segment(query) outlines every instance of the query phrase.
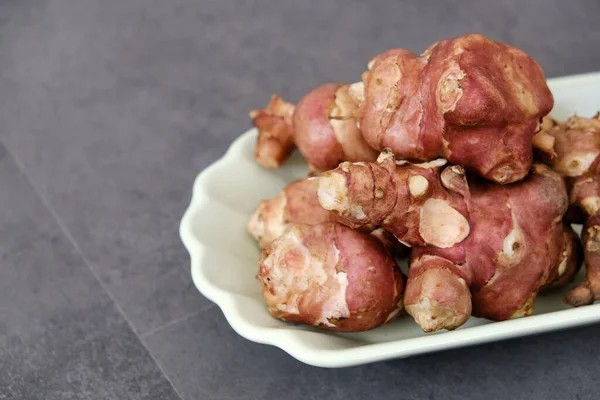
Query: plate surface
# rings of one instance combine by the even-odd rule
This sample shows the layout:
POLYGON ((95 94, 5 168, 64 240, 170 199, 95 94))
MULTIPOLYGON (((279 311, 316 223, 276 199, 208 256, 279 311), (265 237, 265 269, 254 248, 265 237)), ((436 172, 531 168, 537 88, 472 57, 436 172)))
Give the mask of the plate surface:
MULTIPOLYGON (((218 305, 234 330, 251 341, 277 346, 304 363, 324 367, 343 367, 402 357, 567 328, 600 321, 600 304, 571 309, 561 301, 565 289, 542 295, 537 298, 534 316, 508 321, 494 322, 472 317, 463 327, 451 332, 423 333, 411 317, 405 317, 371 331, 352 334, 330 333, 307 327, 281 322, 270 317, 264 305, 259 284, 255 277, 260 252, 255 241, 245 232, 245 225, 260 200, 273 197, 290 182, 307 174, 306 165, 296 151, 280 170, 269 171, 260 167, 253 159, 256 132, 253 128, 236 139, 223 157, 200 173, 195 181, 191 203, 181 221, 180 234, 183 242, 190 254, 192 277, 200 292, 218 305)), ((600 108, 600 72, 548 80, 555 98, 554 117, 563 120, 575 113, 582 116, 593 116, 600 108)))

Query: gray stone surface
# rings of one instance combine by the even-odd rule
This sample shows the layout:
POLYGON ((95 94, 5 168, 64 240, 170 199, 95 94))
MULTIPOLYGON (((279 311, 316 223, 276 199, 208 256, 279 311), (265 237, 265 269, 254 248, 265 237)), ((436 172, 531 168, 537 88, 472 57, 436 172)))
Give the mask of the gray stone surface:
POLYGON ((80 255, 64 234, 2 145, 0 144, 0 257, 0 399, 178 399, 177 395, 148 352, 91 272, 80 255))
POLYGON ((361 398, 370 390, 381 398, 479 398, 488 391, 494 397, 590 398, 600 390, 594 369, 585 366, 598 365, 597 326, 422 357, 336 371, 305 367, 276 349, 247 342, 231 332, 219 311, 197 293, 190 280, 188 257, 178 239, 177 224, 187 204, 194 175, 223 153, 230 142, 249 126, 247 111, 263 105, 274 91, 293 101, 315 85, 329 81, 355 81, 369 57, 393 46, 420 51, 435 40, 468 32, 480 32, 524 49, 539 61, 549 76, 600 70, 599 1, 528 0, 489 1, 289 0, 0 0, 0 138, 49 208, 46 213, 11 161, 1 161, 0 204, 0 341, 0 398, 53 398, 79 386, 72 398, 135 398, 151 392, 156 398, 174 396, 166 377, 185 398, 361 398), (156 367, 134 334, 138 334, 158 362, 156 367))
POLYGON ((150 19, 149 11, 134 2, 77 0, 42 2, 10 2, 4 5, 14 13, 5 26, 0 45, 0 93, 0 119, 3 127, 0 136, 24 166, 29 176, 76 240, 88 260, 139 333, 143 334, 209 305, 192 284, 186 265, 188 257, 179 240, 177 222, 189 201, 191 180, 201 167, 198 161, 204 152, 199 142, 202 117, 201 111, 188 109, 192 103, 190 88, 164 89, 170 84, 154 73, 162 57, 156 53, 156 63, 149 57, 157 51, 169 51, 171 44, 163 42, 161 31, 150 19), (135 22, 147 21, 144 29, 135 22))
POLYGON ((545 399, 597 399, 600 385, 597 379, 597 367, 600 360, 600 350, 596 344, 600 333, 600 325, 579 329, 467 348, 411 358, 342 369, 325 369, 312 367, 302 364, 275 347, 251 343, 240 337, 230 328, 220 311, 216 308, 156 333, 147 340, 148 346, 160 362, 164 370, 184 399, 415 399, 499 399, 508 398, 516 400, 545 399))

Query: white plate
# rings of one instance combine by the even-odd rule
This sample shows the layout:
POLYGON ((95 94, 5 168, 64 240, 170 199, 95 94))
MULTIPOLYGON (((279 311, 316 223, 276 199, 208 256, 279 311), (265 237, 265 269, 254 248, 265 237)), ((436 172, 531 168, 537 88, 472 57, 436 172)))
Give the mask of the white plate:
MULTIPOLYGON (((342 367, 419 354, 567 328, 600 321, 600 304, 571 309, 561 301, 565 290, 538 296, 534 316, 509 321, 497 322, 474 318, 456 331, 424 334, 410 317, 405 317, 372 331, 353 334, 330 333, 307 327, 281 322, 270 317, 263 303, 259 284, 255 277, 260 252, 255 242, 245 231, 245 225, 260 200, 273 197, 289 182, 306 174, 306 165, 297 153, 279 170, 269 171, 258 166, 253 159, 256 131, 250 130, 239 137, 222 158, 204 170, 195 181, 191 203, 181 222, 180 233, 184 244, 190 253, 192 276, 199 291, 218 305, 234 330, 249 340, 279 347, 297 359, 308 364, 325 367, 342 367)), ((600 109, 600 73, 551 79, 549 83, 555 98, 555 107, 551 115, 564 120, 575 113, 584 116, 591 116, 600 109)))

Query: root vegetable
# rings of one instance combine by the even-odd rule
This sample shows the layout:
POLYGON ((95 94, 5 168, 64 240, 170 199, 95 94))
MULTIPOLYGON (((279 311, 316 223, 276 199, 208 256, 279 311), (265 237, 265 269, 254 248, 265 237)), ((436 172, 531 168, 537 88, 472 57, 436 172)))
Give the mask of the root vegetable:
POLYGON ((319 204, 316 193, 317 187, 317 181, 310 178, 304 178, 292 182, 275 197, 261 202, 247 225, 247 231, 258 241, 261 248, 266 247, 278 237, 283 234, 289 224, 298 223, 314 225, 324 222, 342 220, 333 213, 325 209, 319 204))
POLYGON ((539 150, 543 161, 565 177, 579 177, 593 172, 594 163, 600 155, 600 113, 592 118, 585 118, 576 116, 572 117, 564 124, 558 122, 548 117, 544 118, 541 129, 535 136, 535 147, 539 150))
POLYGON ((579 247, 573 243, 574 236, 561 220, 569 204, 565 184, 560 175, 541 164, 534 165, 531 175, 521 182, 511 185, 499 185, 475 179, 468 183, 463 168, 455 166, 444 167, 441 161, 419 164, 396 161, 391 152, 383 152, 377 163, 342 163, 337 169, 323 173, 319 178, 318 198, 321 205, 354 223, 379 225, 413 248, 405 297, 405 307, 425 331, 456 328, 464 323, 471 314, 496 320, 502 320, 528 315, 533 311, 533 302, 540 289, 571 279, 578 267, 579 247))
POLYGON ((353 230, 337 223, 330 222, 312 226, 297 224, 291 226, 287 231, 264 250, 257 278, 262 285, 264 299, 272 316, 283 320, 316 326, 328 330, 351 332, 372 329, 391 320, 401 311, 404 285, 404 279, 392 256, 373 235, 353 230))
MULTIPOLYGON (((257 209, 247 224, 247 231, 258 241, 261 248, 265 248, 272 243, 275 239, 283 234, 290 224, 298 224, 315 225, 325 222, 337 222, 344 223, 350 226, 355 226, 348 221, 325 209, 321 206, 317 198, 317 181, 313 178, 307 177, 292 182, 275 197, 271 199, 261 201, 257 209)), ((393 236, 383 229, 378 229, 371 225, 360 226, 362 231, 370 233, 376 238, 397 258, 403 258, 408 257, 410 251, 393 236)))
POLYGON ((504 184, 519 181, 527 175, 532 163, 531 141, 540 119, 552 109, 553 99, 540 66, 525 53, 508 45, 492 41, 481 35, 467 35, 434 43, 420 56, 401 49, 390 50, 374 58, 369 64, 369 70, 363 74, 362 81, 351 86, 350 93, 360 105, 359 121, 363 136, 370 146, 380 150, 388 147, 399 159, 428 160, 442 157, 457 165, 461 165, 492 181, 504 184))
POLYGON ((576 306, 589 305, 600 298, 600 216, 596 214, 587 219, 582 230, 582 239, 584 251, 584 259, 586 267, 586 280, 567 293, 565 300, 571 305, 576 306))
POLYGON ((256 145, 255 156, 256 161, 265 168, 274 169, 279 167, 289 156, 294 147, 292 132, 292 115, 294 111, 294 105, 283 101, 278 95, 273 95, 269 103, 266 108, 259 110, 254 110, 250 112, 250 116, 253 120, 253 124, 257 128, 259 132, 256 145))
POLYGON ((262 201, 246 227, 263 249, 258 276, 270 314, 276 318, 338 331, 360 331, 374 328, 394 318, 403 306, 425 332, 458 328, 472 315, 500 321, 532 314, 537 293, 570 283, 584 258, 587 265, 587 280, 568 293, 566 301, 574 305, 589 304, 600 298, 600 114, 593 118, 573 117, 563 124, 547 116, 555 103, 540 66, 524 52, 480 35, 467 35, 434 43, 420 57, 404 49, 392 49, 373 58, 357 83, 351 85, 332 83, 316 87, 294 106, 274 95, 267 107, 250 113, 259 132, 255 157, 266 168, 279 168, 295 146, 304 157, 312 177, 293 182, 273 199, 262 201), (410 274, 406 282, 392 258, 407 254, 410 246, 410 274), (583 245, 568 223, 584 222, 583 245), (533 164, 533 148, 544 164, 533 164))
POLYGON ((319 172, 334 168, 342 161, 374 161, 379 153, 368 145, 357 126, 357 103, 349 96, 349 85, 343 84, 329 83, 316 88, 303 97, 296 107, 284 101, 277 95, 273 95, 266 109, 252 111, 250 115, 259 131, 255 155, 257 162, 266 168, 278 168, 288 157, 295 145, 305 159, 311 172, 319 172))
POLYGON ((431 245, 443 248, 449 248, 465 239, 469 232, 470 227, 466 218, 467 212, 465 199, 461 194, 469 195, 467 183, 462 168, 454 166, 444 171, 444 180, 440 176, 440 169, 447 163, 442 160, 419 164, 402 162, 398 165, 392 153, 384 151, 380 156, 377 163, 354 163, 344 162, 335 170, 324 172, 318 179, 318 200, 325 209, 333 211, 355 226, 370 224, 381 226, 401 241, 412 246, 424 246, 431 245), (411 184, 417 177, 422 183, 417 189, 411 184), (453 190, 443 186, 444 182, 453 190))
POLYGON ((293 137, 297 147, 307 162, 311 171, 319 172, 335 168, 341 161, 373 161, 377 158, 378 152, 370 147, 364 139, 358 127, 356 118, 357 106, 348 93, 348 85, 330 83, 318 87, 301 99, 296 108, 293 118, 293 137))
POLYGON ((600 113, 591 118, 587 118, 575 116, 562 123, 547 118, 542 124, 534 142, 541 158, 556 171, 566 177, 569 185, 571 209, 569 215, 571 222, 584 222, 582 237, 584 256, 586 267, 586 280, 568 293, 565 298, 566 302, 574 306, 588 305, 600 298, 600 113))

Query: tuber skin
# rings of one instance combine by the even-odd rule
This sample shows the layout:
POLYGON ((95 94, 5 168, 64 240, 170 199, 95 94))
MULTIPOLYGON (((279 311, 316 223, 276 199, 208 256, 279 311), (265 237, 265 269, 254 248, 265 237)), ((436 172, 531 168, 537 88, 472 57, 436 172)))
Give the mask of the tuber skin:
POLYGON ((468 263, 479 270, 471 282, 473 297, 473 315, 498 320, 531 315, 535 297, 540 290, 566 284, 572 281, 581 264, 581 244, 569 225, 563 222, 562 218, 568 206, 567 192, 563 179, 557 174, 541 164, 534 164, 531 176, 516 185, 502 186, 480 183, 471 185, 471 217, 473 233, 465 242, 468 263), (486 250, 495 251, 492 255, 486 254, 486 250))
POLYGON ((293 118, 293 137, 297 147, 307 162, 311 172, 320 172, 334 168, 342 161, 374 161, 379 153, 368 145, 357 126, 356 116, 357 110, 357 105, 348 93, 349 85, 330 83, 316 88, 303 97, 297 105, 293 118))
POLYGON ((263 109, 250 111, 250 116, 253 121, 253 125, 259 130, 255 152, 255 160, 263 167, 269 169, 274 169, 279 168, 282 164, 290 155, 294 147, 292 132, 292 117, 294 110, 294 105, 284 101, 277 95, 273 95, 267 107, 263 109))
POLYGON ((600 216, 596 214, 586 219, 582 232, 582 240, 584 248, 584 259, 586 266, 586 280, 568 292, 565 299, 568 304, 575 306, 590 305, 600 298, 600 216))
POLYGON ((600 113, 591 118, 573 116, 564 123, 560 123, 549 117, 544 118, 540 126, 540 130, 535 136, 534 145, 541 159, 564 177, 575 178, 594 172, 595 163, 600 155, 600 113))
POLYGON ((308 164, 310 173, 316 173, 335 168, 341 161, 374 161, 379 153, 368 145, 357 126, 357 105, 349 93, 349 85, 345 84, 329 83, 316 88, 303 97, 297 105, 285 102, 278 95, 273 95, 266 109, 252 111, 250 115, 259 132, 255 153, 255 160, 264 167, 271 169, 279 168, 296 145, 308 164))
POLYGON ((568 216, 570 222, 583 223, 582 236, 584 259, 586 266, 586 280, 568 292, 564 299, 569 305, 578 306, 591 304, 600 298, 600 112, 591 118, 573 116, 564 123, 560 123, 548 117, 543 120, 539 131, 535 137, 534 143, 539 157, 556 171, 565 177, 568 182, 571 208, 568 216))
MULTIPOLYGON (((283 234, 290 224, 299 223, 309 225, 315 225, 326 222, 339 222, 354 227, 350 222, 323 208, 317 198, 317 182, 314 177, 306 177, 293 182, 283 189, 278 195, 271 199, 261 201, 257 209, 248 223, 246 229, 259 243, 260 248, 264 248, 271 244, 275 239, 283 234)), ((400 243, 394 236, 382 229, 368 225, 359 227, 363 232, 370 233, 376 238, 397 258, 407 258, 410 252, 409 248, 400 243)))
POLYGON ((261 248, 265 248, 285 232, 289 224, 298 223, 310 225, 315 225, 330 221, 343 221, 338 216, 322 207, 319 203, 317 197, 317 181, 313 178, 306 177, 292 182, 275 197, 271 199, 261 201, 257 209, 247 224, 247 231, 258 241, 261 248))
POLYGON ((328 222, 312 226, 299 224, 291 225, 288 230, 263 251, 257 278, 262 285, 264 298, 270 314, 274 317, 287 321, 310 325, 331 331, 352 332, 369 330, 386 323, 399 314, 402 309, 404 278, 389 251, 372 235, 354 230, 338 223, 328 222))
POLYGON ((440 161, 418 164, 396 161, 391 151, 384 151, 376 163, 342 163, 337 169, 323 173, 319 178, 318 198, 321 205, 356 224, 376 224, 389 231, 402 242, 413 247, 404 301, 406 310, 427 333, 441 329, 454 329, 465 323, 471 315, 497 320, 502 320, 531 315, 536 294, 542 289, 570 281, 579 267, 581 255, 576 236, 561 220, 568 206, 566 186, 561 176, 542 164, 535 164, 530 175, 524 181, 511 185, 497 185, 477 178, 467 182, 464 169, 458 166, 446 166, 440 161))
POLYGON ((347 220, 355 226, 370 224, 383 227, 401 241, 410 246, 424 246, 431 245, 443 248, 449 248, 465 239, 469 233, 466 204, 463 195, 468 197, 469 193, 464 171, 461 167, 453 166, 444 170, 443 179, 439 171, 447 163, 443 159, 421 164, 413 164, 396 160, 391 152, 385 150, 380 156, 377 163, 341 163, 337 169, 325 172, 318 177, 318 202, 326 209, 334 212, 347 220), (444 182, 452 191, 443 186, 444 182), (444 219, 447 223, 441 224, 444 219))
POLYGON ((389 148, 400 159, 425 161, 441 157, 475 172, 486 179, 503 184, 519 181, 527 175, 532 163, 532 140, 540 119, 552 109, 554 101, 542 70, 536 62, 522 51, 502 43, 492 41, 482 35, 472 34, 434 43, 420 57, 404 49, 390 50, 374 58, 359 82, 350 86, 350 93, 359 105, 359 125, 365 139, 370 146, 379 150, 389 148))

